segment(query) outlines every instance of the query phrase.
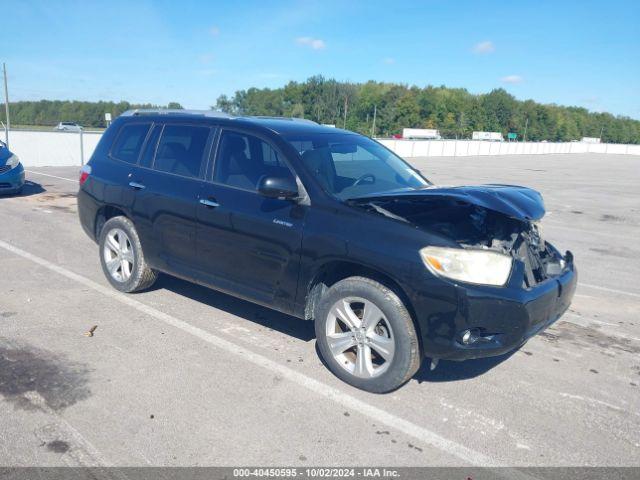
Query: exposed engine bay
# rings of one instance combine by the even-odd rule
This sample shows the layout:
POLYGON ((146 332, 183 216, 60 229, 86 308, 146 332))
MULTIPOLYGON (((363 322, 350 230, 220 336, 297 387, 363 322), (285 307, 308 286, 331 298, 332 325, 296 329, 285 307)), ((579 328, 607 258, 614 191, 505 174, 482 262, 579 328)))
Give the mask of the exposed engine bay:
POLYGON ((454 198, 430 196, 390 196, 385 198, 354 199, 354 204, 394 219, 409 223, 419 228, 448 237, 465 248, 484 249, 491 249, 511 256, 522 261, 525 266, 524 288, 528 288, 561 273, 565 265, 563 258, 542 237, 538 222, 527 219, 518 219, 497 211, 454 198))

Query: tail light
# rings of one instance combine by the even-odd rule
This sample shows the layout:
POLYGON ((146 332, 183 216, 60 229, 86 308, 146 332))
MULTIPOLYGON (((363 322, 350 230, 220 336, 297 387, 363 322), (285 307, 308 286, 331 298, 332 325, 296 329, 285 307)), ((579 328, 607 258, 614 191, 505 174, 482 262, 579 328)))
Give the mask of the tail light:
POLYGON ((79 183, 81 187, 86 181, 90 175, 91 173, 91 168, 89 165, 85 165, 81 168, 80 172, 79 183))

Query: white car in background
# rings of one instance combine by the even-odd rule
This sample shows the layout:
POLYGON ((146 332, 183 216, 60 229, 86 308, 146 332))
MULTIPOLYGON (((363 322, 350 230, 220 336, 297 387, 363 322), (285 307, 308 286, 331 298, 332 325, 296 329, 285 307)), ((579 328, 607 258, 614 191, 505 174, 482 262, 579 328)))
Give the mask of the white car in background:
POLYGON ((54 129, 54 130, 59 131, 68 131, 79 132, 83 127, 76 123, 72 122, 60 122, 54 129))

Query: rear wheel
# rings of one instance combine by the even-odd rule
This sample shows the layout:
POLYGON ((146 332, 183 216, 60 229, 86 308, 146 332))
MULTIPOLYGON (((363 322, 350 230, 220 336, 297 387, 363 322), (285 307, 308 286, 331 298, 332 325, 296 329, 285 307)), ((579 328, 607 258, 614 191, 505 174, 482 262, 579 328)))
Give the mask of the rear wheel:
POLYGON ((375 393, 383 393, 396 389, 412 377, 420 365, 421 357, 418 339, 412 318, 400 298, 390 289, 380 283, 364 277, 350 277, 337 283, 327 290, 316 309, 315 326, 318 345, 323 358, 332 372, 344 381, 358 388, 375 393))
POLYGON ((139 291, 151 287, 157 278, 157 272, 147 266, 138 235, 134 225, 129 219, 123 216, 119 216, 110 219, 104 224, 100 232, 99 243, 101 264, 105 275, 111 284, 120 291, 128 293, 139 291))

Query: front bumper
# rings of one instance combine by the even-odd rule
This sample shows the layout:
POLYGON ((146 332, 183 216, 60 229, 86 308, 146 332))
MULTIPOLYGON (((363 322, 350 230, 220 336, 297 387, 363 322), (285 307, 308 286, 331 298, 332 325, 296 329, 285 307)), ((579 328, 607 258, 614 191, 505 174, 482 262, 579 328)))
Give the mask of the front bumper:
POLYGON ((524 267, 523 262, 516 262, 510 279, 506 287, 497 287, 457 284, 436 278, 425 278, 422 285, 412 292, 414 309, 420 329, 425 356, 438 359, 461 360, 501 355, 517 348, 560 318, 572 301, 577 282, 577 273, 571 253, 567 251, 565 268, 560 275, 548 279, 529 289, 523 287, 524 267), (468 344, 463 343, 462 334, 467 330, 478 333, 476 342, 468 344))
POLYGON ((12 169, 7 172, 0 174, 0 194, 10 194, 19 192, 23 186, 25 182, 25 175, 24 168, 20 162, 16 167, 12 169))

